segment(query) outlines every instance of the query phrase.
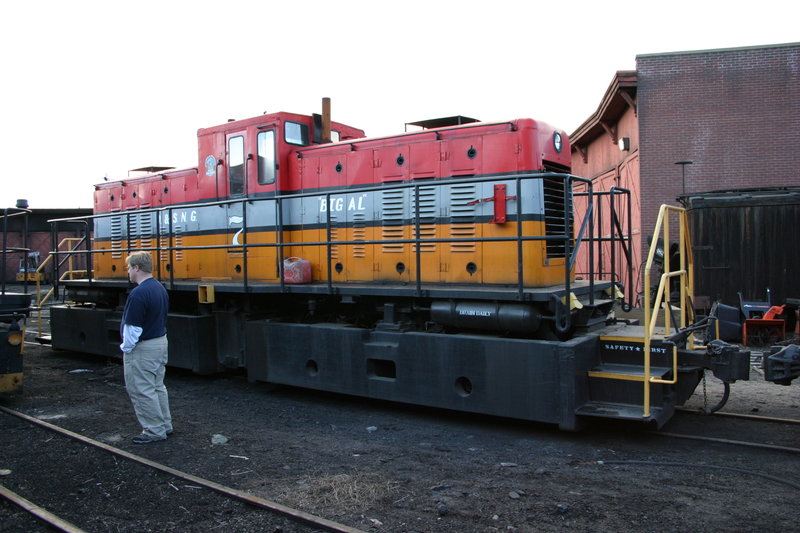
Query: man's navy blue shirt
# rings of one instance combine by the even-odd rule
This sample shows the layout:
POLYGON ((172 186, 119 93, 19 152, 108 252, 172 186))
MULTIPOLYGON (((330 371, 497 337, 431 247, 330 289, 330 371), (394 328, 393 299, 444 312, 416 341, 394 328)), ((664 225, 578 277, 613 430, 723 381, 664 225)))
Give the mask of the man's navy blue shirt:
POLYGON ((161 337, 167 334, 166 325, 169 301, 167 292, 161 283, 154 278, 148 278, 135 287, 131 292, 126 301, 121 324, 121 334, 125 324, 143 328, 139 341, 161 337))

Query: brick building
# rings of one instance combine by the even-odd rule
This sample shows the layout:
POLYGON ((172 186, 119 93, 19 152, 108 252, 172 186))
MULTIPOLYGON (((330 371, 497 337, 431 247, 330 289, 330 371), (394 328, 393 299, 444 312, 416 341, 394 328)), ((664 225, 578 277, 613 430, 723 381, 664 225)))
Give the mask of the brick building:
POLYGON ((630 189, 633 196, 633 256, 637 293, 642 290, 640 268, 661 204, 679 205, 676 198, 683 194, 746 188, 800 186, 800 43, 739 48, 640 55, 636 57, 636 70, 616 73, 597 110, 571 135, 573 173, 594 179, 595 190, 607 190, 612 184, 630 189))

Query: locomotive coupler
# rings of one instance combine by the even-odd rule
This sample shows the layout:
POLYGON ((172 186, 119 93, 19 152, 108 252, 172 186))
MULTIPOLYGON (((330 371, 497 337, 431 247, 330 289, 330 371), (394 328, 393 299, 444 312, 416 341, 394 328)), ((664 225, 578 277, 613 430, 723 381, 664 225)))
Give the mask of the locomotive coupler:
POLYGON ((750 366, 750 351, 740 349, 738 345, 730 344, 720 340, 714 340, 707 345, 705 350, 693 350, 682 348, 678 349, 680 365, 686 367, 699 367, 709 369, 713 372, 714 376, 725 383, 732 383, 738 380, 749 380, 750 366))
POLYGON ((773 346, 769 354, 765 354, 762 364, 764 372, 764 380, 787 386, 790 385, 792 380, 800 376, 800 346, 793 344, 784 347, 778 346, 773 346))
POLYGON ((711 363, 710 367, 715 377, 727 383, 731 383, 737 380, 749 380, 750 368, 750 351, 746 350, 741 350, 738 345, 731 344, 721 340, 713 340, 707 344, 707 350, 710 356, 711 363))
POLYGON ((716 377, 725 383, 732 383, 738 380, 749 380, 750 366, 750 350, 741 350, 739 346, 717 339, 706 342, 706 352, 701 352, 686 349, 686 342, 691 335, 698 331, 705 330, 705 336, 707 340, 716 327, 716 317, 705 318, 690 326, 684 328, 672 335, 664 339, 664 343, 678 345, 681 363, 684 364, 700 366, 711 370, 716 377))

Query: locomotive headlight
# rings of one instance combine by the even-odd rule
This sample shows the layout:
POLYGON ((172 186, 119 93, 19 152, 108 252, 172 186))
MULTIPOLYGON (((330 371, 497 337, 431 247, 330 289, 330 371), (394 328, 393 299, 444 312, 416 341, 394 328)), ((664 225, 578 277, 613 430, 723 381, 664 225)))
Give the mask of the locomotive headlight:
POLYGON ((18 346, 22 343, 23 337, 22 332, 18 331, 13 331, 8 334, 7 338, 7 342, 13 346, 18 346))
POLYGON ((553 137, 553 144, 555 149, 557 153, 560 153, 562 149, 563 144, 562 143, 562 137, 560 133, 561 132, 554 132, 553 137))

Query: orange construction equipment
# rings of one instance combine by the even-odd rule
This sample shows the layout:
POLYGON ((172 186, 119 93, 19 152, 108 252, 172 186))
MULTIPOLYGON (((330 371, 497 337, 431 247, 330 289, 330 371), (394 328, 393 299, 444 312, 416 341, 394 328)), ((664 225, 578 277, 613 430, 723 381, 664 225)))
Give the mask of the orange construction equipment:
POLYGON ((786 323, 784 319, 778 317, 784 313, 785 305, 780 306, 773 306, 760 318, 751 318, 745 319, 742 334, 744 346, 766 346, 785 339, 785 331, 786 323))

